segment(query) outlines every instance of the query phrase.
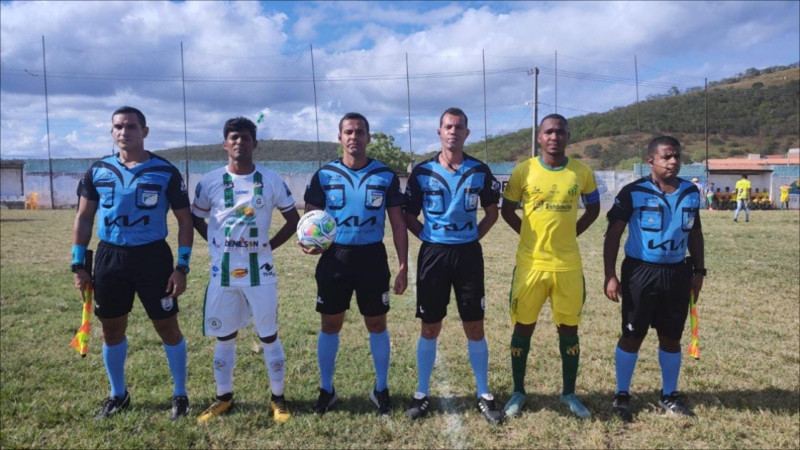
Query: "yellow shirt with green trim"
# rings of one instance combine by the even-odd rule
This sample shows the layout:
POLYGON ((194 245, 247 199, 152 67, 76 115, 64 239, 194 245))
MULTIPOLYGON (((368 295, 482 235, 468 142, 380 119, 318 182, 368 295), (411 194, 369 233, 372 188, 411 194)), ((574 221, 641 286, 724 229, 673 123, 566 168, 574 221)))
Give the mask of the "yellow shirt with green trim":
POLYGON ((751 188, 751 182, 748 180, 743 178, 736 182, 735 186, 736 198, 739 199, 747 199, 749 196, 749 192, 751 188))
POLYGON ((522 221, 516 259, 517 266, 535 270, 554 271, 569 271, 583 268, 578 244, 576 227, 580 196, 596 192, 597 186, 593 171, 587 164, 568 157, 566 165, 556 168, 547 167, 539 157, 529 159, 520 163, 513 169, 503 196, 504 200, 522 205, 522 221))

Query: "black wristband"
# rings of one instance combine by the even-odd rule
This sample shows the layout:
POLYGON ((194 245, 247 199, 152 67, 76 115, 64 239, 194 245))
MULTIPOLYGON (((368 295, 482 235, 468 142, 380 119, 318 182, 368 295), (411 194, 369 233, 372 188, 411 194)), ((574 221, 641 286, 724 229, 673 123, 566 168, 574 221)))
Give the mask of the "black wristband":
POLYGON ((71 270, 74 274, 75 273, 79 270, 85 270, 85 265, 82 263, 74 263, 72 264, 71 265, 71 270))
POLYGON ((185 275, 187 275, 190 271, 190 266, 180 264, 175 267, 175 270, 185 275))
POLYGON ((707 271, 706 268, 696 268, 693 270, 693 274, 696 275, 700 275, 705 277, 707 275, 707 271))

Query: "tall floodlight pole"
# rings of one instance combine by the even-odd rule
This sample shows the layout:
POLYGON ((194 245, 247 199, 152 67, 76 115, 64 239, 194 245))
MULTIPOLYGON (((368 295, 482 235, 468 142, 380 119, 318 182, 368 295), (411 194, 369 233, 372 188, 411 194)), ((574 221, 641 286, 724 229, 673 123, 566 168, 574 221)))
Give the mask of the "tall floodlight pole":
POLYGON ((539 70, 537 66, 532 70, 528 70, 526 74, 534 76, 533 87, 533 104, 532 133, 532 157, 537 157, 537 148, 536 131, 538 119, 538 78, 539 70))
POLYGON ((54 197, 53 174, 50 141, 49 116, 49 106, 47 80, 46 64, 45 47, 45 39, 43 34, 42 37, 43 67, 44 91, 45 95, 46 117, 47 144, 47 148, 49 171, 50 202, 51 209, 54 209, 54 197))
POLYGON ((485 148, 485 154, 486 159, 487 163, 489 158, 488 151, 488 131, 487 108, 486 80, 485 57, 485 50, 482 50, 483 68, 483 84, 484 116, 485 138, 484 136, 485 148))
POLYGON ((408 128, 409 148, 409 152, 412 156, 412 161, 413 159, 412 137, 411 124, 411 108, 410 85, 410 81, 408 60, 408 56, 407 51, 405 55, 406 65, 406 70, 407 92, 407 98, 408 120, 408 128))
POLYGON ((640 131, 639 104, 639 97, 638 68, 637 57, 638 56, 634 55, 634 60, 635 82, 636 104, 635 112, 636 114, 636 127, 637 135, 640 131))
POLYGON ((186 104, 185 81, 184 56, 182 40, 180 44, 181 54, 182 84, 183 100, 184 131, 185 162, 185 182, 188 189, 190 185, 189 180, 189 165, 188 144, 187 123, 186 104))
POLYGON ((555 70, 554 79, 555 77, 554 83, 555 81, 554 87, 555 113, 559 112, 558 111, 558 64, 557 49, 555 52, 555 70))
POLYGON ((704 81, 705 86, 704 91, 705 91, 704 110, 704 117, 705 139, 705 163, 706 181, 706 185, 708 185, 710 175, 709 166, 709 145, 708 122, 708 87, 707 78, 705 78, 704 81))
POLYGON ((316 125, 316 146, 318 158, 318 166, 322 167, 321 166, 320 144, 319 131, 318 109, 317 104, 317 96, 315 74, 315 70, 313 52, 313 44, 310 44, 311 61, 312 69, 312 79, 314 98, 315 119, 316 125))

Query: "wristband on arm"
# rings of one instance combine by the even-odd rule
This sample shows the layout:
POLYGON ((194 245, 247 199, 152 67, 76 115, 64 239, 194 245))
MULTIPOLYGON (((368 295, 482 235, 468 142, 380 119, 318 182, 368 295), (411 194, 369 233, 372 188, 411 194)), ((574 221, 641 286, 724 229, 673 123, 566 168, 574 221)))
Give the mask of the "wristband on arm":
POLYGON ((81 269, 85 269, 85 255, 86 257, 87 246, 81 245, 73 245, 72 250, 72 261, 71 268, 72 272, 81 269))
POLYGON ((188 267, 190 264, 191 255, 192 251, 192 246, 180 246, 178 249, 178 258, 177 265, 186 266, 188 267))

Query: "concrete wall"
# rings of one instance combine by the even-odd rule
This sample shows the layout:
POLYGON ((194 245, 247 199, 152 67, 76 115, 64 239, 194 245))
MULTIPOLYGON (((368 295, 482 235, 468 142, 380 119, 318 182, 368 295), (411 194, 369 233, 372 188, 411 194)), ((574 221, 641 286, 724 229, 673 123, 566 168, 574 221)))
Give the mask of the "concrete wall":
MULTIPOLYGON (((75 208, 78 200, 76 192, 78 181, 94 161, 86 160, 53 160, 53 202, 55 208, 75 208)), ((289 162, 259 161, 259 163, 280 174, 292 192, 298 209, 304 206, 303 196, 306 187, 312 175, 321 165, 317 162, 289 162)), ((601 209, 609 210, 617 193, 625 184, 649 173, 649 166, 636 164, 633 171, 596 171, 595 174, 601 198, 601 209)), ((46 210, 51 206, 49 167, 48 160, 26 160, 21 175, 25 195, 35 191, 39 193, 38 205, 46 210)), ((800 177, 800 166, 773 166, 773 171, 749 177, 753 188, 768 189, 774 206, 778 208, 779 196, 779 185, 787 183, 797 182, 800 177)), ((223 161, 190 161, 188 165, 189 174, 188 181, 190 200, 194 197, 195 187, 204 174, 227 163, 223 161)), ((3 170, 2 177, 2 191, 0 197, 19 196, 20 169, 3 170)), ((704 165, 689 165, 682 168, 680 176, 687 179, 698 177, 702 186, 706 184, 704 165)), ((490 168, 501 183, 506 183, 515 163, 491 163, 490 168)), ((733 188, 740 175, 718 175, 711 173, 710 180, 723 190, 726 185, 733 188)), ((789 203, 793 210, 800 208, 798 200, 800 190, 795 192, 794 201, 789 203)), ((172 162, 184 174, 187 167, 186 161, 174 161, 172 162)), ((405 189, 407 177, 402 176, 401 187, 405 189)))

